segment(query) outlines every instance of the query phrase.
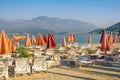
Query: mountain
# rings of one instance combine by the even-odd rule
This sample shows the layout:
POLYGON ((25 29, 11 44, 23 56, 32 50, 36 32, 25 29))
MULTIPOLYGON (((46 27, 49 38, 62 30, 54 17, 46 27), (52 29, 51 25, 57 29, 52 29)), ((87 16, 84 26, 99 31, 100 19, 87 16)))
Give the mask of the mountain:
POLYGON ((105 29, 108 31, 115 31, 113 32, 118 31, 120 31, 120 22, 119 22, 105 29))
POLYGON ((89 32, 90 33, 94 34, 98 34, 102 33, 103 29, 101 28, 97 29, 94 30, 89 32))
MULTIPOLYGON (((120 22, 117 23, 109 27, 105 28, 106 31, 115 32, 119 32, 120 34, 120 22)), ((91 33, 102 33, 102 30, 104 29, 97 29, 90 32, 91 33)))
POLYGON ((41 17, 37 17, 29 20, 24 20, 20 19, 16 20, 8 20, 0 19, 0 29, 5 29, 5 31, 12 32, 37 32, 35 33, 40 32, 72 32, 83 33, 87 33, 97 28, 96 26, 87 22, 75 20, 69 19, 51 18, 53 17, 39 16, 41 17))

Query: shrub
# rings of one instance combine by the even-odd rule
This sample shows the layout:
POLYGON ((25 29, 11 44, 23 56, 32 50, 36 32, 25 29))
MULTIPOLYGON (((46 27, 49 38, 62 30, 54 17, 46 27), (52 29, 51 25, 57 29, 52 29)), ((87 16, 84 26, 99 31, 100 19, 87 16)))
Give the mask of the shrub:
POLYGON ((18 52, 18 56, 15 57, 18 58, 23 58, 21 57, 26 58, 27 58, 32 54, 30 54, 27 52, 25 47, 20 47, 15 50, 18 52))

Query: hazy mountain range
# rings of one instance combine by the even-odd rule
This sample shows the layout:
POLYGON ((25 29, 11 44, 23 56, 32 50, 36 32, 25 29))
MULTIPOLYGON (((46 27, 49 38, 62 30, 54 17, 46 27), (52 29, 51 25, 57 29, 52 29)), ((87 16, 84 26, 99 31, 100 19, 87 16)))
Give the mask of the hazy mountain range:
POLYGON ((0 30, 3 29, 8 32, 30 32, 34 33, 43 32, 75 32, 83 34, 81 33, 87 33, 95 29, 97 29, 97 26, 94 25, 87 22, 75 20, 69 19, 51 18, 53 17, 39 16, 41 17, 37 17, 29 20, 18 19, 14 20, 10 20, 0 19, 0 30))

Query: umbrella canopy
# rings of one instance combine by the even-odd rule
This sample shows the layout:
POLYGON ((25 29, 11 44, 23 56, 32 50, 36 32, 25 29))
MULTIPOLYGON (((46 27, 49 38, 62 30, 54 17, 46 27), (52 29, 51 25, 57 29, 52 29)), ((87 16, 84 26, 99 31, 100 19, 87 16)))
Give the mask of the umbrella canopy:
POLYGON ((76 42, 76 38, 74 34, 73 35, 73 42, 76 42))
POLYGON ((108 37, 108 41, 111 46, 113 43, 112 33, 111 31, 108 37))
POLYGON ((19 42, 15 42, 15 46, 18 48, 20 45, 20 43, 19 42))
POLYGON ((103 29, 102 34, 100 39, 100 43, 102 43, 102 41, 105 29, 104 31, 103 29))
POLYGON ((66 41, 65 36, 62 40, 62 47, 66 47, 66 41))
POLYGON ((43 36, 43 38, 45 42, 46 44, 47 42, 47 38, 45 33, 43 36))
POLYGON ((100 50, 102 51, 106 51, 105 52, 109 50, 110 48, 110 47, 107 37, 105 30, 103 30, 102 36, 103 34, 102 39, 102 41, 100 50))
POLYGON ((117 31, 114 36, 113 43, 118 43, 118 36, 117 31))
POLYGON ((5 54, 10 52, 9 41, 9 39, 7 35, 4 31, 3 29, 2 32, 0 35, 0 54, 5 54))
POLYGON ((71 34, 69 34, 68 37, 68 42, 71 42, 71 34))
POLYGON ((13 36, 11 39, 12 42, 18 42, 24 39, 26 39, 26 36, 13 36))
POLYGON ((31 43, 30 38, 28 33, 26 37, 25 46, 27 47, 31 46, 31 43))
POLYGON ((88 43, 92 43, 92 39, 90 34, 88 37, 88 43))
POLYGON ((43 38, 39 32, 38 37, 36 44, 39 45, 44 45, 45 43, 44 39, 43 38))
POLYGON ((31 42, 32 43, 36 43, 36 39, 35 39, 34 35, 32 35, 31 42))
POLYGON ((12 42, 13 41, 9 40, 9 44, 10 52, 15 52, 16 48, 12 42))
POLYGON ((50 33, 48 33, 48 37, 47 48, 52 48, 52 43, 50 35, 50 33))
POLYGON ((54 34, 50 34, 52 45, 52 47, 56 47, 56 43, 55 39, 54 34))
POLYGON ((52 48, 56 47, 56 42, 53 36, 53 34, 48 33, 48 37, 47 48, 52 48))

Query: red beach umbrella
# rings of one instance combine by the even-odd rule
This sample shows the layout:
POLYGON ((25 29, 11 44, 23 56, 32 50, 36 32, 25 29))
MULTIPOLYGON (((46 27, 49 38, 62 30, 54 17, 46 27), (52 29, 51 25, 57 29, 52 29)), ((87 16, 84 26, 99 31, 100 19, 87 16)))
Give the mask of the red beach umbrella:
POLYGON ((105 30, 104 30, 102 34, 103 36, 102 37, 102 41, 100 50, 103 51, 105 51, 105 55, 106 53, 110 48, 110 47, 107 37, 105 30))
POLYGON ((56 47, 56 42, 52 34, 48 33, 48 39, 47 48, 52 48, 56 47))
POLYGON ((56 42, 53 34, 50 34, 52 45, 52 47, 56 47, 56 42))
POLYGON ((104 31, 103 29, 102 34, 100 39, 100 43, 102 43, 102 40, 105 29, 104 31))
POLYGON ((46 44, 47 42, 47 38, 45 33, 43 36, 43 38, 45 42, 46 44))
POLYGON ((48 33, 48 37, 47 48, 52 48, 52 44, 51 40, 50 33, 48 33))

